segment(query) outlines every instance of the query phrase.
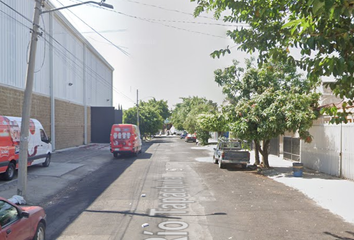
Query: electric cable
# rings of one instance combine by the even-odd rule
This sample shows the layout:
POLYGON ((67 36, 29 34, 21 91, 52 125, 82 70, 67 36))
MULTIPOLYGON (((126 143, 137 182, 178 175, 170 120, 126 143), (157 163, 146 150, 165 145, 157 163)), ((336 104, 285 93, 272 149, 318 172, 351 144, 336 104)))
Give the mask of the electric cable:
MULTIPOLYGON (((228 38, 225 36, 219 36, 202 32, 187 29, 166 24, 160 23, 162 22, 166 22, 185 23, 201 24, 208 25, 217 25, 221 26, 238 27, 243 27, 245 26, 241 24, 237 25, 220 24, 206 23, 191 22, 174 20, 164 20, 154 19, 144 18, 128 14, 118 11, 110 9, 104 8, 100 8, 99 6, 89 5, 87 6, 94 8, 99 8, 103 10, 108 11, 131 18, 151 23, 155 24, 159 24, 164 26, 167 27, 177 29, 183 31, 205 35, 220 38, 228 38)), ((79 2, 81 1, 76 1, 77 2, 81 3, 79 2)), ((70 0, 73 2, 75 2, 74 1, 70 0)))
MULTIPOLYGON (((87 26, 97 34, 108 42, 113 46, 117 48, 119 50, 124 54, 127 56, 129 56, 129 53, 120 47, 118 46, 108 39, 101 34, 88 24, 75 14, 69 9, 65 9, 67 10, 77 18, 83 23, 87 26)), ((62 5, 64 6, 59 0, 55 0, 58 2, 62 5)), ((101 9, 104 9, 100 7, 98 7, 101 9)))
MULTIPOLYGON (((102 84, 109 88, 114 90, 117 93, 131 101, 134 102, 134 101, 123 93, 117 90, 112 84, 108 82, 95 71, 89 67, 85 67, 90 71, 87 71, 87 74, 102 84)), ((43 37, 44 41, 44 44, 47 43, 53 47, 53 49, 57 51, 55 55, 60 56, 60 53, 62 53, 63 60, 65 61, 68 59, 66 55, 61 52, 60 51, 57 47, 52 45, 48 40, 43 37)), ((55 39, 48 33, 46 31, 44 28, 39 28, 43 31, 49 36, 54 39, 54 41, 62 47, 65 51, 69 53, 76 59, 83 62, 79 59, 55 39)), ((28 18, 7 4, 0 0, 0 2, 20 16, 25 19, 29 22, 32 23, 32 21, 28 18)), ((4 11, 0 9, 0 13, 1 12, 16 22, 20 24, 24 27, 30 29, 28 30, 32 30, 31 27, 27 26, 23 23, 17 19, 13 17, 4 11)), ((76 67, 72 65, 69 67, 73 68, 74 67, 74 73, 77 74, 76 67)), ((72 62, 77 65, 76 66, 83 68, 76 63, 76 62, 72 60, 72 62)), ((44 59, 42 65, 40 69, 43 67, 45 61, 44 59)), ((41 70, 39 70, 35 72, 37 73, 41 70)), ((78 76, 82 78, 84 76, 78 76)), ((46 46, 43 47, 46 49, 46 46)))
POLYGON ((1 0, 0 0, 0 4, 1 2, 3 4, 16 13, 21 16, 28 21, 33 24, 32 20, 31 20, 25 16, 24 15, 13 8, 12 7, 1 0))
MULTIPOLYGON (((36 73, 40 72, 43 67, 45 63, 46 53, 46 41, 44 41, 44 50, 42 63, 39 69, 33 72, 36 73)), ((42 15, 40 15, 43 25, 44 30, 45 28, 45 23, 42 15)))

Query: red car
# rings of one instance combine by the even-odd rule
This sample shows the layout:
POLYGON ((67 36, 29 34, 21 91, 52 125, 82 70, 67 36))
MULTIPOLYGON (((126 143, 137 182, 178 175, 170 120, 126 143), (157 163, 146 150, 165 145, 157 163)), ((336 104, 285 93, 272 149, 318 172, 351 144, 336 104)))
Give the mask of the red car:
POLYGON ((20 206, 16 205, 5 199, 0 197, 0 239, 13 240, 45 240, 46 216, 44 209, 38 206, 20 206))
POLYGON ((185 142, 196 142, 196 135, 194 134, 187 134, 187 136, 185 138, 185 142))

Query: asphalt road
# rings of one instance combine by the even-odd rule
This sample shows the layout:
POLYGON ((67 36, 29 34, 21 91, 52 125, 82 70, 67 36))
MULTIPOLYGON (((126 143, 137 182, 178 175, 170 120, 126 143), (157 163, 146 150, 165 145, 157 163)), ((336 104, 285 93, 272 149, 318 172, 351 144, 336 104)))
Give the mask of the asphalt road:
MULTIPOLYGON (((32 202, 44 206, 48 216, 47 239, 103 240, 108 239, 124 239, 128 240, 143 239, 157 240, 170 239, 181 240, 198 239, 202 240, 243 239, 354 239, 354 226, 345 222, 340 218, 321 208, 301 193, 280 183, 258 174, 252 169, 245 170, 235 167, 220 169, 213 163, 208 151, 196 148, 195 144, 185 142, 176 137, 162 137, 145 144, 142 153, 137 157, 114 159, 106 146, 98 147, 80 148, 55 154, 52 161, 59 166, 72 165, 72 169, 55 176, 39 175, 46 169, 32 168, 29 172, 29 185, 47 184, 46 192, 31 195, 32 202), (197 161, 198 158, 208 159, 205 161, 197 161)), ((0 191, 10 188, 11 183, 0 182, 0 191)))

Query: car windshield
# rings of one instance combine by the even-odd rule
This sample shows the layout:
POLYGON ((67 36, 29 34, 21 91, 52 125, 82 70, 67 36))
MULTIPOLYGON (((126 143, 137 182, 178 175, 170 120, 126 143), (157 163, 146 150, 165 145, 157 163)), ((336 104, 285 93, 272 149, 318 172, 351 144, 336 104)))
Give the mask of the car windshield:
POLYGON ((241 145, 240 142, 224 142, 222 145, 222 147, 227 148, 240 148, 241 145))

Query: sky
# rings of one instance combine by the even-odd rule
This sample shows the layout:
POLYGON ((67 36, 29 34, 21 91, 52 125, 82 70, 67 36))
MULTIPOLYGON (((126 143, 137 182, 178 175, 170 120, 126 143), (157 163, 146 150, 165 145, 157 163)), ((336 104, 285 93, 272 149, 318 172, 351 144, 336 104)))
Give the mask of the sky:
MULTIPOLYGON (((182 102, 181 97, 187 97, 196 96, 205 98, 221 104, 224 98, 221 89, 214 80, 214 70, 231 66, 233 58, 243 63, 248 55, 237 50, 237 46, 226 36, 226 31, 236 27, 214 19, 212 13, 205 13, 196 18, 192 15, 197 4, 188 0, 106 0, 106 3, 114 6, 114 10, 100 8, 96 5, 87 4, 61 11, 68 19, 114 68, 113 79, 113 107, 121 106, 125 109, 135 106, 138 91, 138 100, 147 101, 152 98, 159 100, 166 100, 171 110, 177 103, 182 102), (233 53, 219 59, 214 59, 209 56, 215 50, 226 48, 228 45, 233 53), (93 28, 111 42, 111 44, 92 30, 93 28), (127 54, 123 53, 119 48, 124 50, 127 54)), ((70 5, 81 1, 75 0, 50 0, 55 6, 70 5)))

